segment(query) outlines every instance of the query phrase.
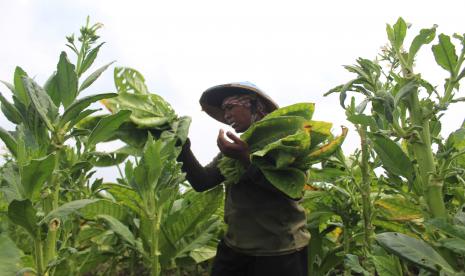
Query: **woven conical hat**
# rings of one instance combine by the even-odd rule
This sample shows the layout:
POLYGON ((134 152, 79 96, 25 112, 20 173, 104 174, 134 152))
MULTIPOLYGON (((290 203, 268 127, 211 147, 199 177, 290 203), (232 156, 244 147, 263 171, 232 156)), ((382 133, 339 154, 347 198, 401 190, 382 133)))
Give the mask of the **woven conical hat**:
POLYGON ((248 82, 234 82, 236 83, 231 83, 214 86, 206 90, 202 95, 199 101, 203 111, 215 119, 221 122, 226 124, 224 117, 224 112, 221 107, 224 99, 230 96, 241 94, 254 94, 261 98, 264 104, 266 109, 267 114, 280 107, 265 93, 252 83, 248 82))

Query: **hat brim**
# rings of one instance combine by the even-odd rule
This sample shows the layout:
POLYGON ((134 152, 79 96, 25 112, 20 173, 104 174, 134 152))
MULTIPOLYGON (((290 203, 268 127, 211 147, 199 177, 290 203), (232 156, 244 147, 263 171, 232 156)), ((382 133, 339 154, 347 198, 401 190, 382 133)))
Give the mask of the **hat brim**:
POLYGON ((238 83, 230 83, 212 87, 206 90, 202 95, 199 101, 203 111, 215 119, 223 123, 228 124, 224 118, 224 111, 221 107, 224 99, 231 96, 243 94, 254 94, 262 100, 264 104, 266 109, 267 114, 280 107, 267 95, 262 91, 255 87, 238 83))

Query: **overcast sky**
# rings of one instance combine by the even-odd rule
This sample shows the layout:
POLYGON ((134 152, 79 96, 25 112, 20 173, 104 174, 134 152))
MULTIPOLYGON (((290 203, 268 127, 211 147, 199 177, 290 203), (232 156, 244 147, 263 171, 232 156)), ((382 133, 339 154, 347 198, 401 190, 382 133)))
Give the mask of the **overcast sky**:
MULTIPOLYGON (((100 32, 104 44, 93 69, 116 59, 116 66, 128 66, 139 70, 145 77, 150 91, 159 94, 172 104, 179 115, 190 115, 193 119, 190 134, 193 150, 202 163, 208 162, 217 152, 215 139, 219 128, 224 127, 200 111, 198 100, 202 92, 212 86, 228 82, 245 81, 253 82, 283 106, 298 102, 316 102, 314 119, 334 122, 334 133, 340 133, 339 125, 352 126, 347 122, 337 96, 323 97, 323 93, 335 86, 353 78, 341 65, 353 64, 358 57, 373 59, 387 41, 385 23, 394 23, 400 15, 412 25, 407 39, 408 44, 420 29, 439 24, 438 33, 465 33, 465 0, 421 1, 242 1, 166 1, 64 1, 0 0, 0 79, 11 81, 15 66, 20 66, 42 84, 55 69, 60 52, 65 49, 65 36, 77 32, 89 14, 92 22, 102 22, 105 26, 100 32)), ((421 50, 417 63, 417 71, 434 84, 442 86, 446 73, 436 65, 429 46, 421 50)), ((443 119, 443 136, 458 128, 464 117, 463 104, 457 104, 443 119)), ((114 91, 112 67, 85 94, 91 94, 114 91)), ((358 146, 358 138, 352 130, 343 148, 349 153, 358 146)), ((13 127, 1 116, 0 125, 8 130, 13 127)), ((8 88, 1 86, 0 93, 9 95, 8 88)), ((100 147, 109 150, 118 145, 109 144, 100 147)), ((100 170, 102 175, 110 175, 109 170, 100 170)))

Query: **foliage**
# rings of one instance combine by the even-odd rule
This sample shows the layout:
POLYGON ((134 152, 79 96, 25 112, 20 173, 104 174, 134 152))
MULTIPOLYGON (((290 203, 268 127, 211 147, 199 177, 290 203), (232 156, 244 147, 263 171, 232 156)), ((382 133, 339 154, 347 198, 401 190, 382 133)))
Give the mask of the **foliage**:
MULTIPOLYGON (((241 135, 241 139, 248 143, 251 163, 259 168, 270 183, 290 197, 295 198, 301 197, 304 186, 307 181, 306 173, 313 163, 317 163, 331 155, 342 143, 347 133, 347 129, 343 127, 343 132, 341 136, 333 138, 330 131, 332 124, 327 122, 311 121, 315 104, 309 103, 300 103, 281 108, 269 114, 259 121, 253 124, 241 135)), ((220 161, 219 167, 227 182, 232 184, 237 183, 244 170, 236 160, 224 156, 220 161)))

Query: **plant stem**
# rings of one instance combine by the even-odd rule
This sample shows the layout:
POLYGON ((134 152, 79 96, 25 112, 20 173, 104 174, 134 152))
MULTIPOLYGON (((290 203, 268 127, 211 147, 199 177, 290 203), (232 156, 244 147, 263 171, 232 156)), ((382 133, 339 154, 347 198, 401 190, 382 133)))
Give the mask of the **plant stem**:
POLYGON ((433 152, 432 153, 429 121, 425 118, 423 118, 418 97, 418 92, 413 92, 409 97, 409 111, 413 126, 421 126, 422 128, 420 132, 420 141, 415 141, 412 145, 413 150, 418 166, 419 175, 424 196, 430 212, 433 217, 446 217, 447 213, 444 205, 442 189, 443 185, 443 181, 439 179, 432 181, 431 177, 436 174, 433 152))
MULTIPOLYGON (((47 263, 55 258, 56 254, 57 237, 59 225, 59 220, 53 219, 49 222, 47 235, 45 253, 45 263, 47 263)), ((48 184, 52 187, 53 194, 52 203, 51 201, 52 210, 46 210, 47 213, 57 208, 58 208, 60 184, 58 180, 59 169, 60 163, 61 149, 57 149, 55 157, 55 167, 51 177, 48 184)))
POLYGON ((367 255, 371 252, 372 237, 373 233, 373 229, 371 221, 372 211, 371 201, 370 197, 371 193, 369 170, 369 166, 368 162, 369 156, 367 139, 366 132, 366 127, 362 126, 358 128, 359 135, 361 139, 361 161, 360 165, 362 176, 361 192, 362 200, 362 205, 364 225, 364 245, 367 255))
POLYGON ((44 263, 42 247, 42 243, 40 238, 41 234, 40 235, 40 230, 38 230, 36 236, 35 238, 34 236, 34 246, 35 258, 37 273, 40 276, 42 276, 44 271, 44 263))
POLYGON ((151 275, 154 276, 158 276, 160 272, 159 264, 158 249, 158 240, 160 224, 159 223, 159 216, 154 217, 156 218, 151 218, 152 232, 152 237, 151 241, 152 245, 151 250, 151 275))

